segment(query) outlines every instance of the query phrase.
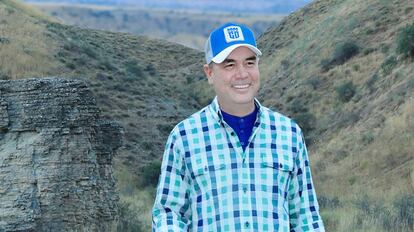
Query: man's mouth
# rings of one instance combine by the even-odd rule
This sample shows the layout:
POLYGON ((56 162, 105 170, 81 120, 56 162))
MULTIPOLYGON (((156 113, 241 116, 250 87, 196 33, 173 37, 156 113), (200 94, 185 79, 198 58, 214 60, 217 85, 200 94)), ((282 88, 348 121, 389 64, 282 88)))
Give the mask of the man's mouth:
POLYGON ((233 88, 238 89, 243 89, 248 88, 252 85, 250 84, 240 84, 236 85, 232 85, 233 88))

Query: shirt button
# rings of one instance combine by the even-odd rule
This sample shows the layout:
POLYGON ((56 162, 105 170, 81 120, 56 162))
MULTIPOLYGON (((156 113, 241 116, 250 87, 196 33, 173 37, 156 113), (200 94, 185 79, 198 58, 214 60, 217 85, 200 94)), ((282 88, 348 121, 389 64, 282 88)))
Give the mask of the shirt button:
POLYGON ((245 222, 245 227, 248 228, 250 224, 248 223, 250 222, 245 222))
POLYGON ((243 142, 241 142, 241 145, 244 146, 246 144, 243 142))
POLYGON ((243 123, 244 121, 244 119, 240 119, 240 122, 243 123))
POLYGON ((247 191, 247 187, 245 185, 243 188, 243 192, 246 193, 247 191))
POLYGON ((234 136, 236 134, 233 132, 231 132, 231 136, 234 136))

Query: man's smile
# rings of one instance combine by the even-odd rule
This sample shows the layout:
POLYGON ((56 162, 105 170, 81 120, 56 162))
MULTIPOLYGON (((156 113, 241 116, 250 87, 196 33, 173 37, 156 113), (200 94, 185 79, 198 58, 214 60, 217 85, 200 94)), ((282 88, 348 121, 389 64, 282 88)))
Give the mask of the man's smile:
POLYGON ((235 84, 237 85, 232 85, 232 88, 239 89, 245 89, 250 87, 252 85, 250 84, 235 84))

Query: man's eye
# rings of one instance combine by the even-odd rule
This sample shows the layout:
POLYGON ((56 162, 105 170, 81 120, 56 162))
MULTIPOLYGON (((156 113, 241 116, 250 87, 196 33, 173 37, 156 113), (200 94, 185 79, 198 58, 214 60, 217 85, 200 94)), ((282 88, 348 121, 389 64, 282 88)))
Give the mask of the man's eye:
POLYGON ((234 64, 233 63, 229 63, 224 66, 226 68, 230 68, 234 66, 234 64))

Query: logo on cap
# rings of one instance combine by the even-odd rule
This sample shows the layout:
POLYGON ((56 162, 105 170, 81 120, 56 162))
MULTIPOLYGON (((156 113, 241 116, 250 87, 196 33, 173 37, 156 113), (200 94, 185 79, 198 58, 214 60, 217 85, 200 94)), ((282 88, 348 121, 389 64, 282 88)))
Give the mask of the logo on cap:
POLYGON ((230 26, 223 29, 226 41, 228 43, 235 41, 244 41, 244 37, 241 28, 238 26, 230 26))

